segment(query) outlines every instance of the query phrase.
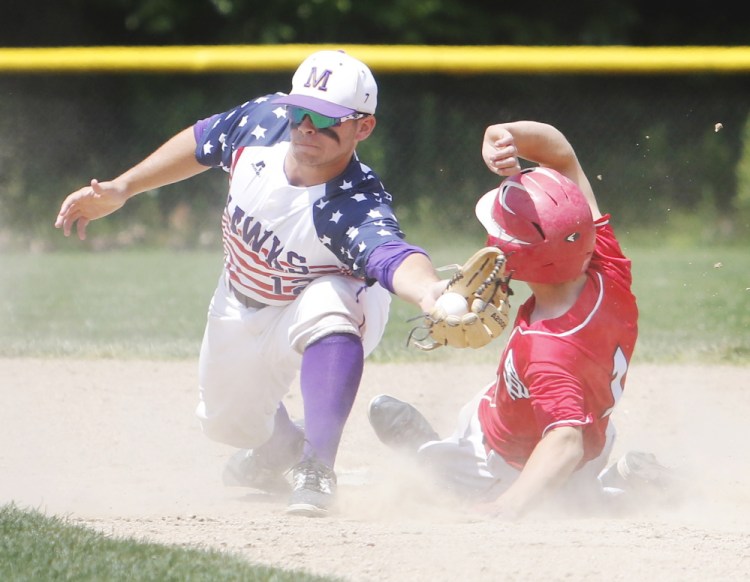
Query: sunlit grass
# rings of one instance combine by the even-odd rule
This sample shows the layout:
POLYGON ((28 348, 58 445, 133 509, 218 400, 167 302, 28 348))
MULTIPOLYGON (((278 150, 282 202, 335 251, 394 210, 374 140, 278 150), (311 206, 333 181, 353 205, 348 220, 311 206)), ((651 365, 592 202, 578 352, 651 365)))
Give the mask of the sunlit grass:
MULTIPOLYGON (((220 252, 130 251, 93 253, 10 254, 0 258, 0 356, 184 359, 197 357, 207 308, 221 268, 220 252)), ((750 256, 744 248, 727 247, 684 249, 639 247, 625 244, 625 252, 633 259, 634 287, 640 310, 640 333, 635 357, 640 361, 667 362, 746 363, 750 361, 750 256)), ((390 321, 382 343, 372 355, 374 361, 419 361, 430 360, 494 361, 502 343, 496 342, 479 351, 443 349, 427 354, 406 346, 410 330, 420 324, 417 308, 394 297, 390 321)), ((436 266, 461 262, 470 254, 476 241, 467 239, 447 246, 437 244, 429 248, 436 266)), ((525 285, 517 281, 512 302, 514 309, 529 295, 525 285)))
POLYGON ((175 582, 191 581, 198 582, 240 581, 245 582, 329 582, 335 579, 251 564, 237 556, 215 550, 161 545, 133 539, 112 537, 75 524, 56 516, 47 516, 36 510, 23 510, 12 504, 0 507, 0 580, 6 582, 45 581, 138 582, 142 581, 175 582))

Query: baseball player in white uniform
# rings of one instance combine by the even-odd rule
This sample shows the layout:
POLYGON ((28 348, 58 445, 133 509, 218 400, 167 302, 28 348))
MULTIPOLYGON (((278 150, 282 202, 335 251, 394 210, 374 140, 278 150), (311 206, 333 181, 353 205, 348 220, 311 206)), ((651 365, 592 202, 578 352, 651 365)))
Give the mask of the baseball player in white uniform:
POLYGON ((85 239, 88 222, 114 212, 134 195, 193 176, 213 166, 229 172, 230 185, 222 220, 225 265, 211 302, 200 354, 198 419, 206 436, 239 449, 226 463, 224 483, 275 492, 291 490, 287 513, 315 516, 327 514, 335 502, 336 476, 333 468, 342 433, 359 387, 365 357, 377 346, 387 321, 391 292, 429 312, 443 286, 424 250, 407 243, 391 207, 391 197, 376 174, 356 157, 355 146, 370 135, 376 125, 377 85, 368 67, 342 51, 319 51, 308 57, 295 72, 290 94, 276 93, 254 98, 226 112, 210 116, 181 131, 139 164, 109 182, 94 181, 65 198, 55 224, 68 237, 75 223, 79 238, 85 239), (303 423, 292 421, 282 401, 299 372, 304 414, 303 423))

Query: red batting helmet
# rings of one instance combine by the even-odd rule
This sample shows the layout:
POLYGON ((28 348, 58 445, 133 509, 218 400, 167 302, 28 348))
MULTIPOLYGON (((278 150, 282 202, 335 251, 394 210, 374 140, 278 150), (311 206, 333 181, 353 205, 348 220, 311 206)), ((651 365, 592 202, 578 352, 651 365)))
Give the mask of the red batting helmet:
POLYGON ((476 205, 476 215, 488 233, 488 244, 499 247, 507 256, 507 268, 517 280, 540 283, 560 283, 575 279, 584 272, 587 267, 594 248, 595 228, 590 207, 584 195, 575 183, 555 170, 543 167, 535 167, 506 178, 497 189, 485 194, 476 205))

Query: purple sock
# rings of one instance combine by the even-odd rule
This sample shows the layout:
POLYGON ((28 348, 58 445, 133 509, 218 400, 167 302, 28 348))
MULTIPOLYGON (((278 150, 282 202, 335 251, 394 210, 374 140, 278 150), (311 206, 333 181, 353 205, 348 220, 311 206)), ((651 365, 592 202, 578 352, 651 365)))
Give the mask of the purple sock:
POLYGON ((305 439, 304 458, 314 457, 333 468, 344 427, 352 408, 359 386, 363 371, 364 359, 363 346, 360 338, 352 334, 334 334, 325 337, 306 348, 302 360, 300 380, 304 411, 305 439))

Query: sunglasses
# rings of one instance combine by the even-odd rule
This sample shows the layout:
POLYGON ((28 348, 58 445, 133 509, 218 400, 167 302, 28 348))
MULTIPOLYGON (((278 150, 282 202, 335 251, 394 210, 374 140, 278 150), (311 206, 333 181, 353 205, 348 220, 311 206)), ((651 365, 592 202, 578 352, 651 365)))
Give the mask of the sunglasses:
POLYGON ((334 117, 326 116, 310 110, 298 107, 288 106, 287 111, 292 124, 299 126, 303 121, 305 116, 309 117, 316 129, 324 129, 341 125, 345 121, 349 120, 360 119, 367 116, 369 114, 357 112, 351 114, 343 117, 334 117))

